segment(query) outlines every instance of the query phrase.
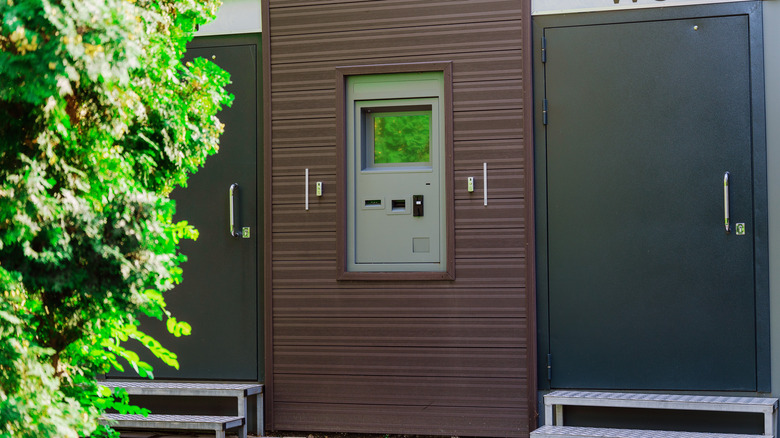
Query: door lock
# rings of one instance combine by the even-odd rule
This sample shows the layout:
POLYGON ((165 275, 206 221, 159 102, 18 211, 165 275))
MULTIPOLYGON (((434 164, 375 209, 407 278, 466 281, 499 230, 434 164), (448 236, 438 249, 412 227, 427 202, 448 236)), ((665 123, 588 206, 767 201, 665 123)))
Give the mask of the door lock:
POLYGON ((424 212, 423 195, 413 195, 413 217, 420 217, 424 216, 424 212))

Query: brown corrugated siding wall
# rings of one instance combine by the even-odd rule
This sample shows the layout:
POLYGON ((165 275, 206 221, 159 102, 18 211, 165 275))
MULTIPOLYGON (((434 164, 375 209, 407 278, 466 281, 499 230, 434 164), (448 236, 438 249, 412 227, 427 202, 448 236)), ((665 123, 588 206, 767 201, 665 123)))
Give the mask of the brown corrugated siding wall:
POLYGON ((529 155, 526 150, 524 107, 530 74, 524 74, 524 18, 530 8, 520 0, 475 0, 453 1, 409 0, 356 1, 312 0, 266 0, 263 9, 267 130, 266 199, 272 200, 267 212, 266 320, 268 425, 275 430, 329 431, 484 436, 528 436, 535 397, 533 315, 531 249, 529 155), (410 63, 452 61, 454 124, 455 281, 337 281, 337 168, 335 100, 336 66, 410 63), (489 206, 482 206, 482 162, 489 167, 489 206), (304 168, 310 169, 310 210, 304 211, 304 168), (477 186, 474 194, 466 191, 466 177, 474 175, 477 186), (314 181, 323 181, 324 196, 313 196, 314 181))

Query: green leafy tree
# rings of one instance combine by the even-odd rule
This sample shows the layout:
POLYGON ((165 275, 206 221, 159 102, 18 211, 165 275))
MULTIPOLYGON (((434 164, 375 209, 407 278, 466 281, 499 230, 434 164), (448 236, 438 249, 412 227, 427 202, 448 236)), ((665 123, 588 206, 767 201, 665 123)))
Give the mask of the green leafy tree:
POLYGON ((430 130, 431 118, 430 114, 406 114, 404 115, 391 115, 375 116, 374 121, 374 163, 399 163, 430 162, 430 130))
POLYGON ((174 204, 167 195, 218 150, 218 138, 223 128, 215 114, 232 99, 223 91, 229 77, 218 67, 202 58, 183 65, 181 59, 196 26, 214 18, 218 0, 0 0, 0 437, 73 437, 112 432, 97 425, 98 414, 109 406, 130 412, 126 394, 113 394, 95 385, 96 376, 113 368, 123 370, 128 364, 142 376, 151 377, 152 369, 122 343, 135 338, 170 365, 177 366, 176 356, 140 330, 136 316, 142 313, 160 319, 175 335, 188 334, 189 325, 175 320, 166 309, 163 294, 181 280, 183 256, 177 252, 179 238, 197 238, 197 232, 185 222, 173 223, 174 204))

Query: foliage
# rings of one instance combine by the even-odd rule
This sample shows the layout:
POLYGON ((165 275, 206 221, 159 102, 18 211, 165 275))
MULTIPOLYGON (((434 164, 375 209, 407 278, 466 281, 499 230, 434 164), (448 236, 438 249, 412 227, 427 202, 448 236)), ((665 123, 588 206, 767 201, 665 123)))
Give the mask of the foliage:
MULTIPOLYGON (((0 431, 0 435, 20 437, 56 436, 69 438, 78 436, 75 432, 85 421, 85 413, 76 401, 63 395, 59 388, 59 381, 54 376, 54 370, 47 360, 52 352, 30 342, 23 329, 22 320, 17 311, 21 304, 21 297, 18 290, 6 290, 0 305, 0 380, 2 384, 0 392, 0 418, 5 426, 0 431)), ((4 283, 9 285, 10 279, 6 274, 4 283)), ((95 414, 87 410, 86 415, 95 414)))
POLYGON ((135 338, 170 365, 177 366, 176 356, 139 329, 136 314, 143 313, 164 321, 173 334, 188 334, 189 326, 170 317, 162 295, 181 279, 179 239, 197 237, 197 232, 185 222, 173 223, 175 204, 166 196, 217 151, 222 126, 215 114, 231 100, 224 90, 229 78, 219 67, 201 58, 183 66, 180 60, 196 26, 213 18, 219 0, 1 0, 0 5, 0 295, 0 437, 71 437, 112 432, 96 430, 99 411, 111 407, 128 410, 126 394, 111 394, 95 385, 96 375, 127 364, 142 376, 152 377, 152 368, 121 343, 135 338))
POLYGON ((430 162, 430 136, 431 114, 427 114, 381 115, 374 116, 374 163, 403 163, 430 162))

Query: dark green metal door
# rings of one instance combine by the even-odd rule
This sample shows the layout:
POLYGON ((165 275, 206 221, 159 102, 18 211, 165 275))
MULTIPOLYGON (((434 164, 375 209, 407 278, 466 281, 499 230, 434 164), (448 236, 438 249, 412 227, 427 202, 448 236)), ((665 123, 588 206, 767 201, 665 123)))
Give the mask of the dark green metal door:
POLYGON ((547 251, 549 299, 549 343, 551 388, 579 388, 756 390, 756 308, 754 276, 754 219, 751 79, 748 22, 745 15, 545 28, 544 76, 547 112, 546 139, 547 251), (729 202, 724 197, 724 176, 729 172, 729 202), (730 232, 725 229, 725 209, 730 211, 730 232))
POLYGON ((261 197, 258 184, 258 151, 262 151, 258 131, 262 121, 258 104, 259 52, 258 48, 259 38, 223 38, 195 39, 187 53, 187 58, 203 57, 213 61, 231 74, 231 83, 227 88, 235 97, 232 107, 225 109, 218 115, 225 127, 218 154, 208 158, 205 167, 191 177, 186 188, 178 188, 171 194, 177 204, 176 220, 186 220, 200 231, 198 241, 181 241, 181 252, 189 258, 183 265, 183 281, 165 296, 168 307, 176 318, 191 323, 192 335, 176 338, 167 332, 163 324, 155 320, 145 320, 141 327, 178 355, 180 369, 176 370, 150 358, 156 378, 258 381, 262 379, 261 295, 262 271, 258 250, 262 241, 261 197), (239 185, 235 208, 239 228, 249 227, 249 238, 235 237, 230 234, 229 190, 234 183, 239 185))

